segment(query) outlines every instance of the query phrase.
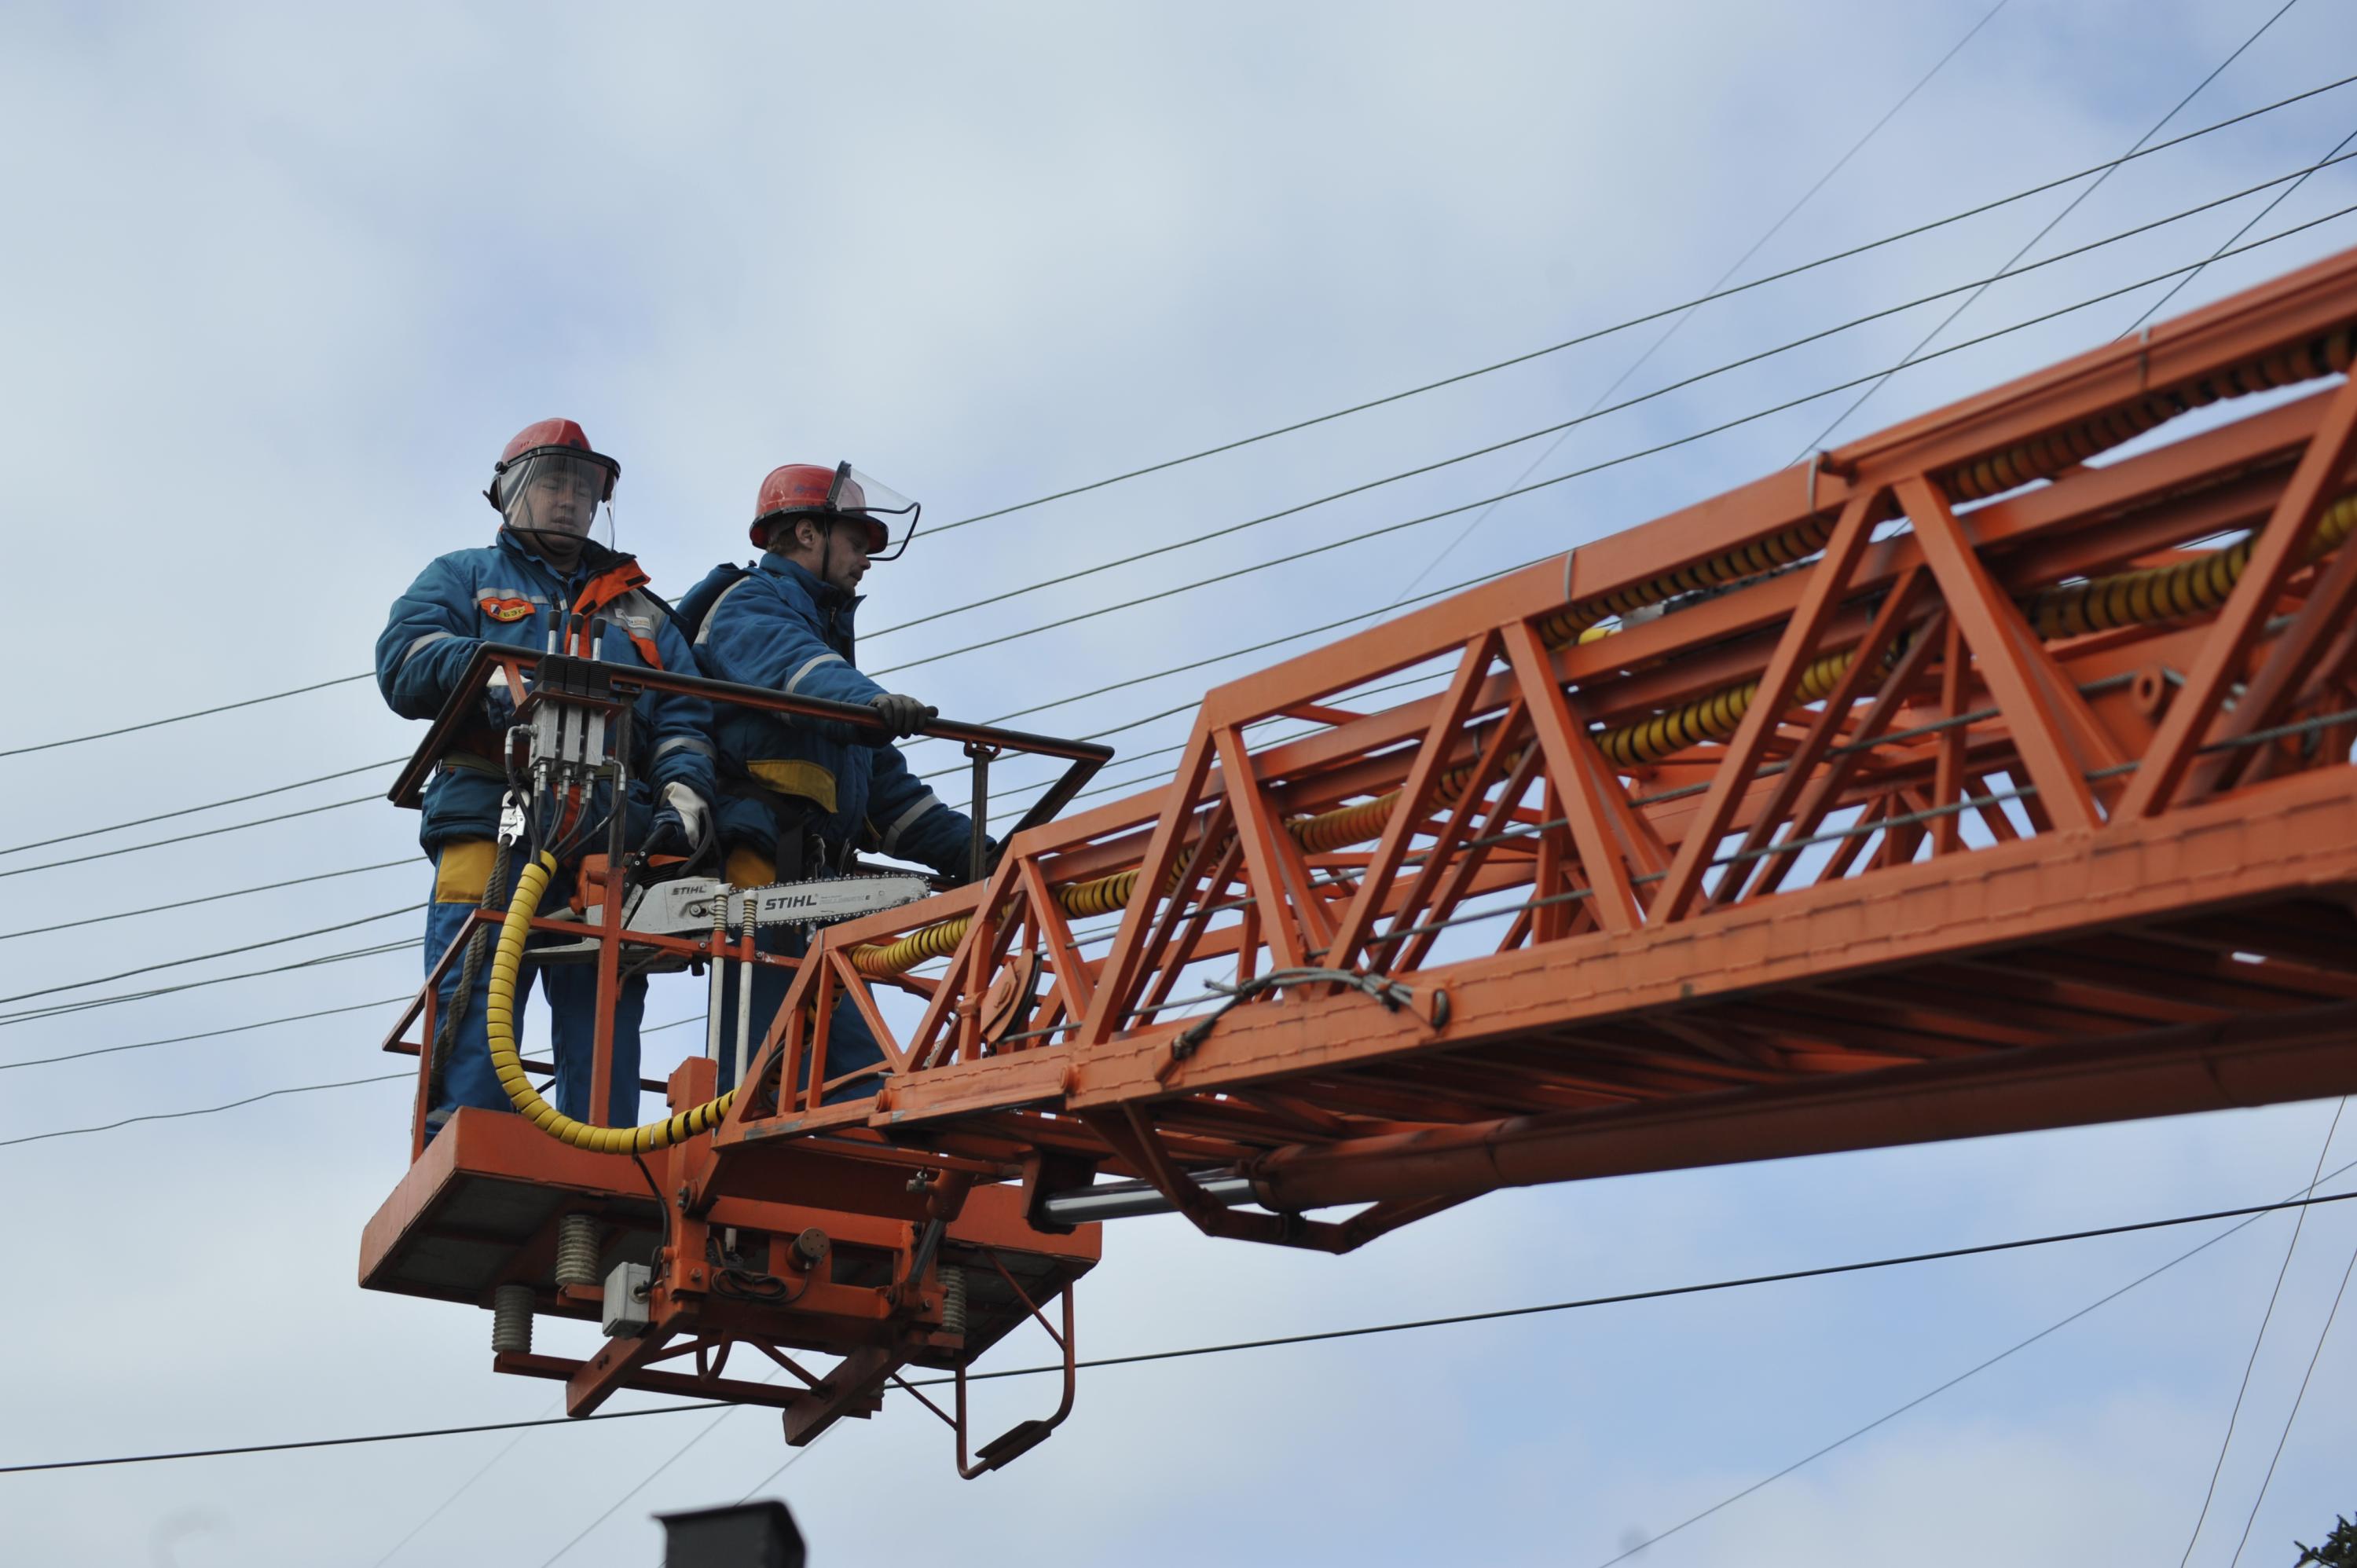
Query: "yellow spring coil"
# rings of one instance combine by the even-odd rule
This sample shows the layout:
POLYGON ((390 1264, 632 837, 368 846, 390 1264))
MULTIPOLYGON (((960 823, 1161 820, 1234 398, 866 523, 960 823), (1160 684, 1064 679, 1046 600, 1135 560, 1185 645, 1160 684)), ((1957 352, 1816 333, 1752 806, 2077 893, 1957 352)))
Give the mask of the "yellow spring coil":
POLYGON ((2051 475, 2141 435, 2178 414, 2226 399, 2305 381, 2350 370, 2357 328, 2346 327, 2169 392, 2151 393, 2128 408, 2109 412, 1963 466, 1939 477, 1949 496, 1959 502, 1978 499, 2051 475))
POLYGON ((719 1124, 733 1101, 735 1090, 670 1118, 633 1128, 600 1128, 571 1119, 548 1104, 532 1086, 521 1061, 514 1031, 517 980, 531 921, 557 865, 544 851, 522 870, 494 950, 488 984, 487 1027, 490 1058, 494 1072, 515 1110, 543 1131, 573 1146, 601 1153, 643 1153, 665 1147, 719 1124))
MULTIPOLYGON (((1950 470, 1938 478, 1953 500, 1976 499, 2043 478, 2142 435, 2178 414, 2225 399, 2348 371, 2357 353, 2357 326, 2352 326, 2104 413, 1950 470)), ((2042 639, 2211 611, 2222 603, 2247 564, 2252 542, 2247 539, 2198 559, 2044 590, 2025 603, 2025 613, 2042 639)), ((1609 634, 1597 624, 1694 590, 1742 580, 1803 560, 1824 549, 1836 520, 1818 515, 1776 535, 1631 587, 1577 602, 1535 623, 1544 642, 1553 649, 1609 634)), ((1726 740, 1738 727, 1759 689, 1757 681, 1743 682, 1595 737, 1605 757, 1622 766, 1648 765, 1704 740, 1726 740)), ((1285 824, 1308 854, 1324 854, 1378 835, 1401 795, 1398 790, 1285 824)), ((954 949, 968 927, 962 916, 886 944, 855 948, 854 965, 871 976, 893 975, 954 949)), ((1059 900, 1071 915, 1103 915, 1126 905, 1138 875, 1135 869, 1057 889, 1059 900)), ((1822 656, 1803 671, 1795 705, 1821 701, 1846 673, 1855 653, 1846 650, 1822 656)), ((2357 523, 2357 498, 2348 498, 2330 509, 2303 553, 2307 563, 2340 546, 2357 523)), ((1440 780, 1439 803, 1448 807, 1470 775, 1460 768, 1440 780)))

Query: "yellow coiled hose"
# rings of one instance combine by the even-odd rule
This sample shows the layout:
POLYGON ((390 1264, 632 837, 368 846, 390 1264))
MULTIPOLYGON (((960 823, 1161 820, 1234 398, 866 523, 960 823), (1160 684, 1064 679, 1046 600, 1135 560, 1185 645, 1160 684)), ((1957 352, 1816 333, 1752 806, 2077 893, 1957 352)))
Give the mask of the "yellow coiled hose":
MULTIPOLYGON (((1958 467, 1936 478, 1955 501, 1979 499, 2050 476, 2145 434, 2180 413, 2230 398, 2348 371, 2357 353, 2357 326, 2351 326, 2104 413, 1958 467)), ((2246 567, 2254 542, 2249 538, 2192 560, 2048 588, 2023 602, 2025 615, 2040 639, 2058 639, 2214 610, 2222 604, 2246 567)), ((1836 520, 1821 514, 1772 536, 1632 586, 1575 603, 1535 624, 1551 649, 1609 634, 1598 623, 1696 590, 1733 584, 1803 561, 1823 550, 1836 520)), ((1646 766, 1703 742, 1733 736, 1758 693, 1759 682, 1750 680, 1594 736, 1602 754, 1620 767, 1646 766)), ((1378 836, 1401 796, 1398 790, 1286 823, 1306 853, 1324 854, 1378 836)), ((970 917, 956 917, 889 942, 856 947, 850 956, 861 972, 885 978, 954 950, 970 926, 970 917)), ((1056 889, 1067 914, 1093 916, 1126 906, 1139 874, 1133 869, 1056 889)), ((1823 700, 1850 669, 1854 650, 1820 656, 1803 671, 1794 696, 1796 707, 1823 700)), ((2357 496, 2329 509, 2303 552, 2306 564, 2339 547, 2357 525, 2357 496)), ((1469 767, 1443 775, 1437 794, 1446 808, 1470 779, 1469 767)))
POLYGON ((735 1090, 669 1118, 633 1128, 597 1127, 574 1120, 549 1105, 533 1087, 522 1064, 514 1030, 517 982, 531 922, 557 865, 544 851, 522 867, 493 953, 487 994, 487 1036, 492 1069, 515 1110, 545 1133, 573 1146, 601 1153, 640 1154, 663 1148, 719 1124, 733 1101, 735 1090))

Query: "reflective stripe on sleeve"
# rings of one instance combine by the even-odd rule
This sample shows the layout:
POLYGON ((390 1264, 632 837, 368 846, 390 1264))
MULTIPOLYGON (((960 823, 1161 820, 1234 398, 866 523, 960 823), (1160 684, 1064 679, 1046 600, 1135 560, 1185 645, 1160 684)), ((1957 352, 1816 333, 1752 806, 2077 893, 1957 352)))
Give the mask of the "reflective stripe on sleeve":
POLYGON ((807 662, 790 678, 783 688, 784 694, 792 695, 797 694, 801 682, 816 669, 830 662, 838 663, 846 662, 841 655, 831 651, 815 657, 807 662))
POLYGON ((421 649, 437 640, 456 639, 457 634, 448 631, 437 629, 427 633, 414 640, 404 651, 399 668, 405 667, 406 662, 421 649))
POLYGON ((898 818, 884 833, 880 841, 881 852, 888 855, 896 854, 898 842, 902 833, 927 814, 943 804, 931 789, 927 789, 918 801, 898 818))
POLYGON ((716 755, 714 746, 700 737, 685 736, 669 737, 658 745, 652 755, 655 759, 659 759, 670 751, 679 748, 686 748, 709 756, 716 755))
POLYGON ((706 609, 697 630, 694 644, 699 647, 708 644, 716 614, 727 597, 753 579, 750 573, 731 584, 719 594, 706 609))

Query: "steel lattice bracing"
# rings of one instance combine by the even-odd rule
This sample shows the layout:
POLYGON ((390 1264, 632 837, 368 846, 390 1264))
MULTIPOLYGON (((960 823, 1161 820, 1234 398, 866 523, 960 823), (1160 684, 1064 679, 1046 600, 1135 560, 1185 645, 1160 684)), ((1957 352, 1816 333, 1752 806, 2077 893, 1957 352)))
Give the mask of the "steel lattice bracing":
POLYGON ((2343 378, 2357 307, 2357 255, 2344 256, 2157 329, 1211 692, 1170 785, 1019 835, 987 885, 835 929, 796 981, 799 1004, 849 993, 893 1050, 893 1076, 873 1101, 813 1110, 791 1095, 829 1006, 791 1005, 719 1138, 707 1191, 788 1180, 810 1138, 856 1130, 971 1159, 1142 1177, 1212 1232, 1338 1249, 1497 1186, 2158 1114, 2357 1090, 2355 549, 2347 549, 2357 394, 2343 378), (1336 695, 1406 669, 1451 670, 1442 693, 1379 713, 1348 712, 1336 695), (2082 459, 2212 403, 2228 422, 2091 468, 2082 459), (920 1020, 896 1030, 855 982, 895 975, 925 998, 920 1020), (1222 1207, 1196 1184, 1207 1171, 1242 1172, 1271 1213, 1222 1207), (1211 1022, 1173 1008, 1215 979, 1246 993, 1211 1022), (1282 744, 1254 743, 1250 725, 1284 714, 1326 726, 1282 744), (1109 947, 1074 941, 1079 914, 1119 912, 1109 947), (1304 1220, 1302 1209, 1373 1203, 1346 1225, 1304 1220), (2251 413, 2227 400, 2277 386, 2303 390, 2251 413))

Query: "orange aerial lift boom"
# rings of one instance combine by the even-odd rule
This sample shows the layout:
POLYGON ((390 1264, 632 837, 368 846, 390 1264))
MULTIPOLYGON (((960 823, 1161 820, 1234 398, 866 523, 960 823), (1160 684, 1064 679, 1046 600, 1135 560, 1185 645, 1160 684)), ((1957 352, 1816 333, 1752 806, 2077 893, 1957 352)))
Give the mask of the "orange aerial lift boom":
MULTIPOLYGON (((739 1093, 713 1102, 711 1062, 687 1060, 665 1086, 674 1116, 629 1135, 564 1124, 511 1079, 523 1117, 465 1111, 428 1145, 366 1232, 362 1283, 494 1306, 498 1369, 566 1379, 576 1413, 626 1386, 781 1405, 790 1443, 872 1409, 906 1366, 954 1368, 960 1467, 975 1475, 1035 1445, 1071 1407, 1071 1284, 1097 1260, 1099 1220, 1173 1208, 1211 1234, 1340 1251, 1496 1187, 2265 1103, 2357 1090, 2357 251, 1209 692, 1169 783, 1055 822, 1100 750, 951 725, 978 769, 1006 748, 1042 748, 1073 768, 977 884, 823 929, 739 1093), (967 1453, 963 1371, 977 1354, 1059 1297, 1067 1375, 1058 1411, 967 1453), (880 1089, 825 1103, 828 1019, 847 996, 888 1050, 880 1089), (602 1318, 608 1345, 577 1361, 529 1350, 533 1314, 602 1318), (1350 693, 1419 668, 1447 679, 1437 695, 1362 713, 1350 693), (739 1344, 790 1375, 780 1385, 726 1374, 739 1344), (2185 415, 2193 432, 2113 452, 2185 415)), ((596 939, 608 993, 623 952, 743 962, 750 941, 629 935, 609 898, 596 939)), ((500 927, 509 955, 544 918, 530 867, 500 927)), ((541 663, 533 701, 575 702, 576 671, 541 663)), ((682 677, 606 670, 603 699, 682 677)), ((710 695, 797 712, 792 699, 704 683, 710 695)))

